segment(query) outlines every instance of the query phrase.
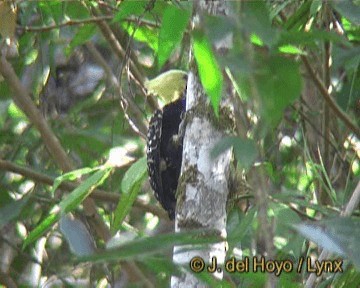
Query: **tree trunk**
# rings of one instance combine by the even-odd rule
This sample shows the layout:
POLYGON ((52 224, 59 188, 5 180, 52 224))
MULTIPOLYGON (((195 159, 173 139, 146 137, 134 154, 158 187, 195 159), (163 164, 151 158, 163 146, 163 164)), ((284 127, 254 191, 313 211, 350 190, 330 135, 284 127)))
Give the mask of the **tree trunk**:
MULTIPOLYGON (((177 194, 177 210, 175 228, 176 232, 190 231, 196 229, 204 229, 213 231, 226 238, 226 205, 228 193, 228 186, 229 170, 232 152, 230 150, 213 159, 210 157, 210 153, 215 144, 225 137, 225 133, 212 125, 214 121, 211 117, 212 111, 208 112, 211 108, 200 82, 196 69, 194 68, 189 73, 187 87, 187 115, 185 119, 186 129, 184 138, 182 167, 177 194)), ((194 267, 193 271, 199 272, 204 269, 205 273, 212 273, 206 269, 215 257, 219 269, 224 261, 226 253, 226 241, 210 245, 206 249, 196 250, 196 247, 175 246, 173 259, 175 263, 188 267, 194 267)), ((194 14, 193 19, 201 19, 198 15, 204 13, 215 14, 226 14, 226 1, 195 1, 194 6, 194 14)), ((171 287, 206 287, 193 274, 186 272, 179 277, 172 276, 171 287)), ((221 270, 216 270, 213 275, 221 279, 223 274, 221 270)), ((226 41, 221 45, 216 45, 218 49, 226 48, 226 41)), ((191 67, 195 67, 193 57, 190 57, 191 67)), ((206 233, 198 237, 205 237, 206 233)), ((202 23, 193 23, 197 25, 202 23)))

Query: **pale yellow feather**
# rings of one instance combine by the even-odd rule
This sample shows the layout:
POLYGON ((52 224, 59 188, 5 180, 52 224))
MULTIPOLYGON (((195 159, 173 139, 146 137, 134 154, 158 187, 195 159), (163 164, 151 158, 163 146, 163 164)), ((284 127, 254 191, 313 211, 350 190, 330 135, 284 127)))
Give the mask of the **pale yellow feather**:
POLYGON ((152 94, 157 95, 167 104, 174 101, 182 96, 182 94, 186 86, 187 78, 187 73, 181 70, 170 70, 166 72, 161 74, 155 78, 150 80, 146 80, 144 84, 146 89, 147 89, 148 93, 152 94))

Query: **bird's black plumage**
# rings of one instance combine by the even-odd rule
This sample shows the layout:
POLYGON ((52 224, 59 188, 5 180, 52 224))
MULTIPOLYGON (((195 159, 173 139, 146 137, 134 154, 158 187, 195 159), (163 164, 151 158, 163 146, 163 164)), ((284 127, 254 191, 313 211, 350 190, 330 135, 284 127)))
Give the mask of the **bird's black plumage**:
POLYGON ((182 98, 164 106, 162 110, 157 110, 154 114, 150 121, 147 138, 147 160, 150 183, 157 199, 165 210, 168 212, 170 218, 174 219, 175 214, 176 200, 175 195, 178 183, 178 179, 180 174, 182 158, 182 144, 183 140, 181 135, 179 135, 179 127, 182 119, 182 115, 185 110, 185 98, 182 98))

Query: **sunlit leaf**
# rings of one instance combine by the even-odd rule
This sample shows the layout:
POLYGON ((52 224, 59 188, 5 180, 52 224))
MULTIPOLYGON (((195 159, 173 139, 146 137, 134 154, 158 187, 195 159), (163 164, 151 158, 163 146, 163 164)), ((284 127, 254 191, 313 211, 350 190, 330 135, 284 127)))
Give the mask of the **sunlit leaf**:
POLYGON ((302 55, 306 55, 306 52, 300 49, 295 46, 291 45, 286 45, 279 47, 279 51, 286 54, 302 55))
POLYGON ((27 119, 25 115, 21 109, 16 106, 14 102, 11 102, 9 106, 8 107, 8 113, 12 118, 25 119, 23 120, 27 119))
POLYGON ((26 56, 24 60, 24 64, 27 65, 29 65, 35 62, 38 56, 38 50, 34 49, 30 51, 26 56))
POLYGON ((145 11, 145 6, 147 2, 143 1, 122 1, 119 7, 118 6, 119 11, 115 15, 113 19, 113 22, 119 22, 125 18, 131 15, 139 15, 145 11))
POLYGON ((221 71, 214 54, 211 46, 208 40, 204 34, 200 31, 196 31, 193 33, 194 43, 194 54, 197 64, 199 72, 200 79, 205 91, 209 97, 215 113, 218 117, 219 111, 219 103, 220 103, 223 84, 223 77, 221 71))
POLYGON ((102 168, 84 181, 74 190, 62 200, 59 204, 60 210, 61 208, 61 213, 66 213, 70 212, 81 204, 84 199, 98 186, 102 184, 104 180, 108 177, 112 169, 108 167, 102 167, 102 168))
POLYGON ((137 41, 145 43, 155 52, 158 52, 159 36, 158 37, 159 32, 157 28, 156 28, 144 26, 136 27, 134 25, 127 23, 122 23, 122 28, 137 41))
POLYGON ((88 168, 87 167, 75 170, 74 170, 57 177, 54 181, 53 187, 52 188, 51 193, 54 193, 56 190, 60 185, 62 183, 66 181, 73 181, 79 179, 80 179, 81 176, 88 174, 94 171, 99 169, 99 167, 92 168, 88 168))
POLYGON ((56 208, 48 215, 40 224, 36 226, 34 230, 33 229, 25 239, 23 244, 23 248, 27 247, 29 244, 37 240, 54 225, 60 218, 60 214, 58 208, 56 208))

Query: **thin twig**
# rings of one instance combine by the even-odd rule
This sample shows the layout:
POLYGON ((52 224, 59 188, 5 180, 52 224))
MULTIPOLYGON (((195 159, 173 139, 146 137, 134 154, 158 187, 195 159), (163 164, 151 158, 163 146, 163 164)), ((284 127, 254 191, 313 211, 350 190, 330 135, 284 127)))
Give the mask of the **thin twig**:
POLYGON ((360 128, 349 119, 347 115, 342 111, 334 101, 332 97, 329 94, 326 88, 315 72, 305 55, 300 56, 306 68, 315 84, 320 92, 320 93, 324 99, 330 107, 335 113, 345 124, 360 140, 360 128))
MULTIPOLYGON (((103 35, 109 44, 112 49, 118 57, 119 59, 123 59, 126 58, 126 53, 125 51, 111 30, 111 29, 108 24, 104 21, 98 21, 97 24, 101 31, 103 35)), ((131 60, 130 63, 130 67, 131 73, 132 73, 139 83, 144 83, 144 77, 136 66, 131 60)), ((99 16, 100 12, 96 9, 92 7, 92 13, 97 17, 101 17, 99 16)))
MULTIPOLYGON (((92 23, 96 23, 100 21, 109 21, 113 20, 114 16, 113 15, 110 15, 106 16, 100 16, 86 19, 76 20, 69 20, 62 23, 49 25, 47 26, 25 26, 17 25, 17 29, 24 32, 46 32, 54 29, 58 29, 63 27, 80 25, 92 23)), ((139 22, 138 20, 131 17, 121 20, 131 23, 133 22, 140 23, 140 25, 144 25, 155 28, 159 28, 159 25, 150 21, 142 19, 139 22)))
MULTIPOLYGON (((328 41, 324 41, 324 55, 323 70, 323 74, 324 84, 327 90, 330 91, 331 87, 330 71, 331 65, 331 43, 328 41)), ((324 110, 324 114, 323 131, 326 139, 330 139, 331 123, 330 113, 329 109, 329 105, 325 105, 324 110)), ((331 167, 330 152, 329 144, 326 140, 323 143, 323 155, 325 171, 329 172, 331 167)), ((326 28, 326 31, 330 32, 330 13, 329 8, 325 2, 324 4, 324 24, 326 28)), ((328 197, 323 194, 325 201, 328 197)), ((327 202, 322 202, 325 203, 327 202)))
MULTIPOLYGON (((13 91, 12 96, 15 103, 25 114, 28 118, 30 122, 34 124, 34 125, 40 133, 43 141, 50 154, 54 159, 57 164, 65 173, 75 169, 70 158, 61 145, 60 142, 47 123, 42 114, 36 107, 31 98, 28 92, 17 76, 12 66, 3 55, 0 55, 0 72, 13 91)), ((98 226, 93 228, 97 231, 102 231, 97 235, 106 241, 110 238, 110 232, 100 216, 99 216, 93 199, 86 198, 83 203, 85 211, 87 215, 93 217, 94 220, 98 226)))
POLYGON ((95 17, 87 19, 75 20, 69 20, 62 23, 45 26, 38 26, 40 27, 32 26, 17 26, 17 29, 21 30, 25 32, 44 32, 49 31, 54 29, 58 29, 63 27, 70 26, 81 25, 91 23, 95 23, 101 21, 105 21, 112 20, 114 16, 98 16, 100 17, 95 17))
MULTIPOLYGON (((21 175, 25 177, 33 180, 38 183, 41 183, 52 186, 54 183, 55 179, 47 175, 37 172, 32 169, 26 167, 20 166, 9 161, 3 160, 0 159, 0 170, 9 171, 21 175)), ((120 194, 108 192, 100 189, 96 189, 89 195, 92 199, 110 203, 117 203, 120 199, 120 194)), ((166 212, 160 208, 156 206, 147 204, 146 202, 140 199, 136 199, 134 203, 134 207, 138 208, 146 212, 149 212, 157 216, 162 219, 168 219, 166 212)), ((58 188, 68 191, 72 191, 80 184, 74 183, 66 182, 62 182, 58 188)))
POLYGON ((72 162, 63 148, 55 134, 52 131, 47 122, 40 111, 36 107, 29 95, 29 94, 17 76, 13 68, 9 62, 2 55, 0 58, 0 72, 13 91, 12 97, 15 103, 25 114, 34 125, 40 133, 42 137, 43 141, 49 152, 63 171, 69 171, 73 170, 72 162))
MULTIPOLYGON (((123 49, 127 45, 121 40, 127 39, 124 35, 119 26, 114 24, 110 25, 104 21, 97 23, 103 35, 110 45, 110 46, 119 59, 122 59, 128 61, 130 71, 130 75, 139 89, 143 94, 143 96, 146 96, 146 100, 150 107, 150 108, 154 110, 158 108, 157 101, 153 97, 146 94, 146 90, 144 87, 144 83, 145 77, 142 72, 141 66, 139 65, 137 57, 132 53, 127 53, 126 49, 123 49)), ((126 21, 135 23, 138 25, 142 25, 151 26, 149 22, 141 17, 131 17, 126 19, 126 21)), ((94 8, 90 11, 92 11, 93 15, 98 16, 102 13, 109 13, 103 9, 100 11, 94 8)), ((120 83, 121 87, 121 81, 117 81, 120 83)), ((122 66, 125 67, 125 64, 122 66)))
MULTIPOLYGON (((299 109, 298 109, 293 105, 291 105, 291 108, 299 114, 307 124, 309 124, 314 131, 319 134, 319 136, 323 138, 324 141, 328 142, 328 143, 334 150, 336 154, 344 164, 346 162, 342 157, 341 153, 339 149, 332 140, 325 137, 325 136, 318 128, 309 118, 304 112, 299 109)), ((305 103, 304 103, 305 105, 307 104, 305 103)))
MULTIPOLYGON (((95 46, 91 42, 87 42, 86 46, 94 59, 104 70, 107 79, 109 84, 114 88, 116 94, 120 97, 119 92, 121 88, 116 76, 113 73, 110 67, 102 56, 97 50, 95 46)), ((137 134, 144 138, 145 138, 147 127, 144 123, 143 118, 143 114, 142 112, 130 97, 125 97, 127 102, 129 106, 128 108, 132 113, 131 121, 135 123, 136 128, 135 132, 141 132, 137 134)))

